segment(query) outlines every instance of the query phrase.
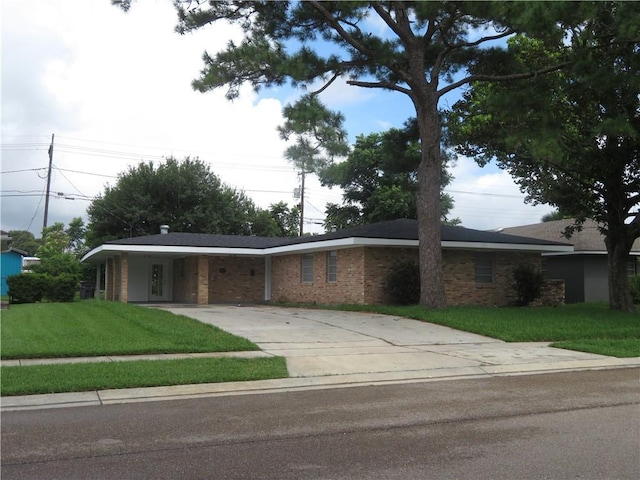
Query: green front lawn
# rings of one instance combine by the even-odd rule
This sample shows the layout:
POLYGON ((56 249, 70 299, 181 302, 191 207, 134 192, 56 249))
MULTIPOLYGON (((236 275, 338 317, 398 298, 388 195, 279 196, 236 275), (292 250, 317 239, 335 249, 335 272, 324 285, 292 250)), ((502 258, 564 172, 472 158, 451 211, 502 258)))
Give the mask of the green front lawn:
MULTIPOLYGON (((260 350, 254 343, 192 319, 167 312, 128 304, 89 300, 80 302, 13 305, 1 314, 1 359, 11 359, 173 353, 191 353, 260 350)), ((0 395, 21 395, 106 389, 255 380, 288 377, 284 357, 246 359, 236 358, 196 358, 173 360, 110 362, 1 367, 0 395)))
POLYGON ((619 357, 633 357, 640 356, 640 312, 630 313, 611 311, 603 304, 572 304, 558 307, 454 307, 434 311, 418 306, 356 306, 350 305, 337 307, 345 310, 368 311, 405 317, 438 324, 511 342, 555 342, 551 346, 619 357))
POLYGON ((104 389, 126 388, 226 382, 284 378, 288 376, 285 359, 281 357, 251 358, 206 358, 174 360, 111 362, 7 367, 2 367, 2 381, 0 385, 0 395, 5 396, 50 393, 90 391, 104 389))
POLYGON ((2 313, 1 322, 2 346, 1 359, 67 357, 111 355, 169 353, 189 353, 260 350, 254 343, 192 319, 160 310, 122 303, 87 300, 81 302, 29 304, 13 305, 2 313))

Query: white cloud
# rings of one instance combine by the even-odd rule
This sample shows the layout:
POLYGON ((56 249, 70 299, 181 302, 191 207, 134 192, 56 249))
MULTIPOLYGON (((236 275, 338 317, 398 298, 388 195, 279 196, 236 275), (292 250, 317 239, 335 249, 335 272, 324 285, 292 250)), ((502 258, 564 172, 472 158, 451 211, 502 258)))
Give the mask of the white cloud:
MULTIPOLYGON (((233 103, 224 99, 224 89, 203 94, 193 91, 190 82, 200 74, 203 51, 216 52, 241 34, 236 27, 218 25, 182 37, 173 31, 177 19, 170 1, 138 0, 127 15, 104 0, 28 2, 21 0, 2 1, 2 171, 26 170, 2 175, 2 229, 29 229, 39 235, 43 211, 44 169, 48 164, 47 147, 55 132, 54 166, 51 192, 63 192, 63 197, 100 194, 106 182, 115 184, 114 176, 141 161, 158 160, 167 156, 197 156, 210 163, 213 171, 226 183, 243 190, 262 207, 282 200, 294 204, 292 193, 300 180, 282 155, 287 144, 279 138, 275 127, 282 123, 281 108, 285 102, 268 96, 277 96, 277 89, 259 97, 247 86, 233 103), (88 175, 75 172, 87 172, 104 176, 88 175)), ((453 215, 461 217, 466 227, 491 228, 537 221, 549 208, 524 206, 521 195, 506 173, 481 171, 470 161, 461 159, 453 172, 457 179, 448 189, 473 193, 453 193, 457 203, 453 215), (500 198, 493 194, 514 195, 500 198)), ((345 111, 350 136, 400 126, 413 112, 410 102, 404 95, 348 86, 342 78, 323 93, 321 99, 332 109, 345 111)), ((321 218, 326 202, 340 202, 340 190, 322 188, 312 175, 308 180, 308 218, 321 218)), ((58 221, 68 223, 74 216, 84 216, 89 202, 80 200, 70 201, 55 195, 50 202, 49 224, 58 221)))
POLYGON ((473 160, 466 157, 460 156, 455 167, 450 170, 455 178, 446 189, 454 198, 455 204, 450 216, 460 218, 464 227, 486 230, 519 225, 538 223, 543 215, 553 210, 549 205, 532 205, 524 203, 524 196, 507 171, 499 170, 491 166, 480 168, 473 160))
MULTIPOLYGON (((63 171, 53 171, 52 192, 93 197, 102 192, 105 183, 115 184, 115 178, 78 174, 68 170, 114 176, 139 162, 170 156, 197 156, 210 163, 214 172, 228 185, 242 189, 262 208, 281 200, 293 204, 292 192, 298 181, 296 174, 281 155, 287 145, 278 137, 276 126, 282 122, 280 101, 270 98, 260 98, 249 88, 243 88, 240 97, 233 102, 226 101, 222 90, 202 94, 192 90, 191 83, 202 67, 201 54, 206 50, 213 52, 223 48, 229 39, 239 36, 238 29, 222 25, 183 36, 174 33, 175 12, 170 2, 138 1, 127 15, 103 0, 76 3, 51 0, 35 9, 23 1, 10 1, 3 5, 3 147, 2 171, 47 167, 47 152, 51 133, 55 133, 54 165, 63 171)), ((32 192, 33 197, 2 197, 2 226, 4 230, 29 228, 39 234, 43 210, 41 198, 44 170, 2 175, 2 191, 32 192)), ((68 222, 73 216, 84 216, 88 201, 54 199, 50 203, 49 224, 58 221, 68 222)))

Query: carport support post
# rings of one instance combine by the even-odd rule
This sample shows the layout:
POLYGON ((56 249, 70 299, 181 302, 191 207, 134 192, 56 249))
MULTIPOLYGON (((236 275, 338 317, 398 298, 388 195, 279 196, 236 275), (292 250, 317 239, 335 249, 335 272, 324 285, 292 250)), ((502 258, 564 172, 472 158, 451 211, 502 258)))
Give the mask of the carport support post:
POLYGON ((197 269, 198 273, 197 290, 197 294, 196 301, 198 305, 205 305, 209 303, 209 260, 207 256, 200 255, 198 258, 198 265, 197 269))
POLYGON ((98 262, 96 272, 96 281, 94 293, 94 298, 99 300, 100 296, 101 273, 102 268, 102 264, 98 262))
POLYGON ((265 268, 264 291, 264 301, 271 301, 271 256, 265 256, 265 268))
POLYGON ((122 252, 120 259, 120 302, 124 303, 128 303, 128 252, 122 252))
POLYGON ((108 257, 106 261, 105 274, 105 299, 109 301, 114 301, 115 297, 114 284, 115 286, 114 263, 115 263, 112 257, 108 257))

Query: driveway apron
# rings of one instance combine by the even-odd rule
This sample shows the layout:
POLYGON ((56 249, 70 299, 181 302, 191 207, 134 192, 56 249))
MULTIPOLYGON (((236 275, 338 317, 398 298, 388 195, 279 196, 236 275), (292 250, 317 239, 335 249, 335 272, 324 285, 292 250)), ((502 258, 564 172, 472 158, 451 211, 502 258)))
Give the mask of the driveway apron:
POLYGON ((231 306, 227 305, 185 306, 170 305, 160 308, 196 319, 252 341, 268 354, 286 357, 290 377, 315 377, 333 375, 383 375, 390 379, 410 378, 414 376, 424 376, 425 370, 437 374, 437 370, 457 371, 459 375, 476 374, 479 369, 486 373, 513 370, 514 365, 522 365, 522 371, 547 370, 556 365, 576 364, 582 366, 609 358, 598 355, 552 348, 546 343, 510 343, 429 323, 392 316, 368 313, 261 306, 231 306))

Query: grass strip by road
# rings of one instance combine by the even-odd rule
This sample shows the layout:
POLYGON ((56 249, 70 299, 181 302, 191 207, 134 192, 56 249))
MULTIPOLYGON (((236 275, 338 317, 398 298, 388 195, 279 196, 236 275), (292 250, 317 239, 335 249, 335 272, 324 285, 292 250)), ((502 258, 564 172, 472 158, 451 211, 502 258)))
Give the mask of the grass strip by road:
POLYGON ((584 340, 556 342, 550 343, 553 347, 571 350, 598 354, 621 358, 625 358, 640 357, 640 339, 597 339, 595 340, 584 340))
POLYGON ((372 306, 344 305, 337 307, 328 307, 343 310, 374 312, 398 316, 429 322, 510 342, 554 342, 551 346, 618 357, 640 357, 640 312, 629 313, 609 310, 606 304, 573 304, 556 307, 474 307, 470 306, 452 307, 439 310, 430 310, 418 305, 406 306, 396 306, 376 305, 372 306))
POLYGON ((186 317, 159 310, 135 305, 95 300, 85 300, 76 302, 13 305, 3 312, 1 319, 2 342, 1 359, 10 359, 74 357, 84 356, 219 352, 259 350, 258 346, 248 340, 225 332, 217 328, 186 317))
POLYGON ((0 370, 2 381, 0 385, 0 395, 6 396, 68 392, 75 392, 111 389, 243 381, 284 378, 288 376, 285 359, 281 357, 249 358, 211 358, 168 360, 145 360, 121 362, 109 362, 3 367, 0 370))

